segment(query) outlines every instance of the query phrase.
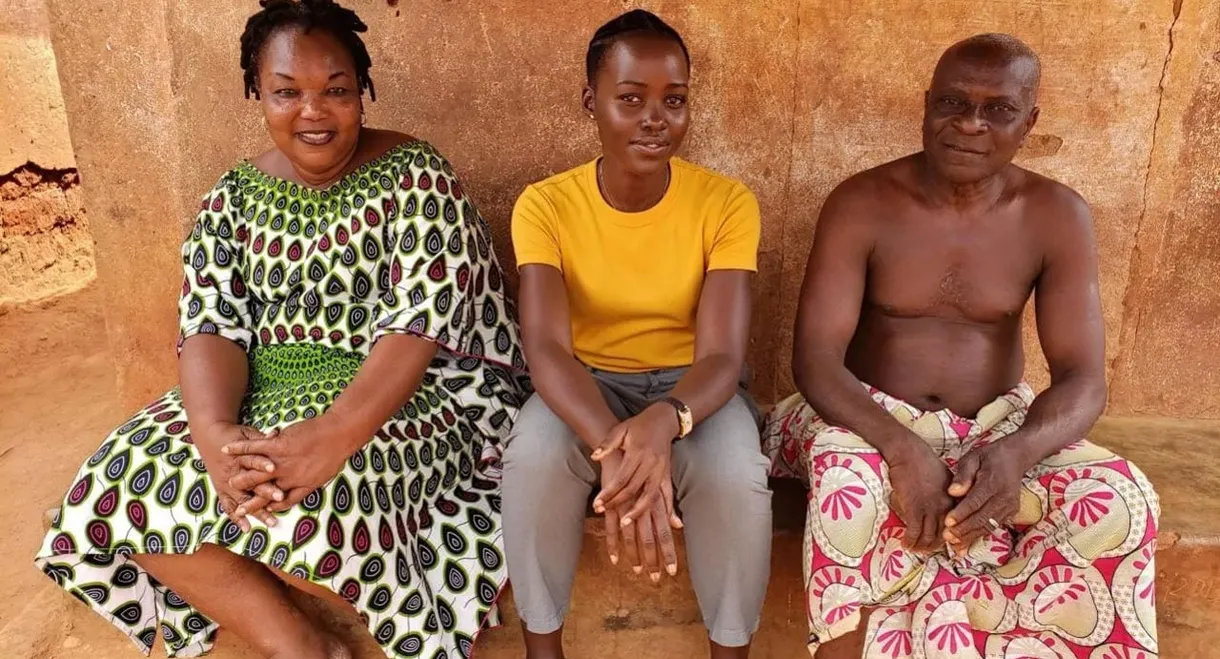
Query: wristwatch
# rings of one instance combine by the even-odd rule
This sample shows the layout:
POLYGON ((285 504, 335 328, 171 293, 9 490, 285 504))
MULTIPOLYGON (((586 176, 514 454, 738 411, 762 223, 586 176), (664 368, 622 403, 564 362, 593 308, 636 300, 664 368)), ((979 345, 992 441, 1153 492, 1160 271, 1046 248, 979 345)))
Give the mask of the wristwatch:
POLYGON ((665 397, 662 402, 666 403, 674 407, 677 413, 680 428, 676 439, 681 439, 687 436, 693 430, 693 416, 690 408, 679 400, 673 397, 665 397))

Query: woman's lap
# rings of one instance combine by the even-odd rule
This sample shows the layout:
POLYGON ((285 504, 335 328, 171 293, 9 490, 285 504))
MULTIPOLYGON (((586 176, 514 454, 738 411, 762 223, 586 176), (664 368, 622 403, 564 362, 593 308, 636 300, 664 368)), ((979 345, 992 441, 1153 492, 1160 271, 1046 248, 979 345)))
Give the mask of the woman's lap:
MULTIPOLYGON (((441 630, 448 636, 443 645, 468 652, 477 629, 494 620, 494 603, 506 575, 500 548, 499 488, 479 471, 480 434, 463 414, 460 400, 434 382, 424 385, 408 406, 347 462, 338 476, 291 510, 278 514, 275 528, 258 523, 246 534, 222 514, 210 480, 191 438, 178 391, 168 393, 115 430, 81 468, 37 559, 39 566, 65 588, 125 631, 144 650, 161 634, 172 654, 186 657, 209 649, 215 626, 125 557, 134 553, 191 553, 206 541, 339 593, 368 617, 369 629, 390 654, 410 654, 441 630)), ((243 422, 265 429, 275 406, 262 405, 261 414, 247 414, 243 422)), ((289 425, 281 409, 273 425, 289 425)), ((342 387, 317 405, 323 409, 342 387)))

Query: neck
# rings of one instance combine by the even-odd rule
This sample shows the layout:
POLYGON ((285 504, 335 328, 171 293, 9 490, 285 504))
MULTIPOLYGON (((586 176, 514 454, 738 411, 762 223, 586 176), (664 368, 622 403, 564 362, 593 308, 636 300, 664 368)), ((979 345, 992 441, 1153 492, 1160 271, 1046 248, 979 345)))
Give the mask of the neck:
POLYGON ((360 164, 356 157, 364 143, 364 133, 362 129, 360 135, 348 152, 342 155, 332 167, 318 171, 307 171, 300 169, 294 164, 290 162, 293 171, 300 182, 307 186, 317 189, 327 189, 360 164))
POLYGON ((604 156, 600 163, 601 173, 600 180, 602 188, 601 192, 606 202, 617 210, 625 212, 640 212, 655 206, 664 196, 669 184, 670 176, 668 163, 653 173, 641 174, 628 171, 620 163, 604 156))
POLYGON ((1005 186, 1005 178, 1003 170, 980 180, 966 183, 951 181, 940 173, 925 157, 924 162, 922 181, 930 199, 937 203, 963 210, 992 207, 1003 194, 1005 186))

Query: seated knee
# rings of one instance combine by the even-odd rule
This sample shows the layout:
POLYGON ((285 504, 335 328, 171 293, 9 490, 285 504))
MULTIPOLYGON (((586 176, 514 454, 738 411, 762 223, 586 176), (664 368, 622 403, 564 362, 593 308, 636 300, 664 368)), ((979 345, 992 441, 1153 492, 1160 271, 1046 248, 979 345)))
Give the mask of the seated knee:
POLYGON ((575 469, 583 459, 579 445, 580 440, 574 437, 574 432, 535 395, 523 407, 517 418, 506 442, 503 457, 506 478, 515 475, 536 478, 575 469))
POLYGON ((1120 465, 1123 471, 1131 474, 1132 480, 1138 488, 1150 508, 1154 513, 1153 524, 1157 523, 1156 512, 1160 510, 1160 505, 1159 496, 1151 482, 1137 465, 1130 461, 1122 458, 1120 465))
POLYGON ((711 498, 728 504, 757 495, 770 496, 768 481, 769 463, 755 442, 739 441, 730 448, 717 450, 705 450, 713 447, 696 447, 685 456, 678 484, 680 490, 687 490, 701 497, 711 498))

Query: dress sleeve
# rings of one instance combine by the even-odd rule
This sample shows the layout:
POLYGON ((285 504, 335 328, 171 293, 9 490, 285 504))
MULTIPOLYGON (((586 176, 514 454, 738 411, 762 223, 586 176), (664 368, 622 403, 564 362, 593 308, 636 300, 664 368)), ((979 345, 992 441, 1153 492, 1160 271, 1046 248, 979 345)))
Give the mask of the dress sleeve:
POLYGON ((544 194, 532 185, 527 187, 518 199, 513 210, 511 226, 512 240, 518 267, 530 264, 550 265, 562 271, 562 257, 556 228, 557 218, 554 208, 544 194))
POLYGON ((745 185, 738 184, 729 197, 722 218, 713 238, 707 268, 709 270, 745 270, 753 272, 757 271, 757 255, 761 233, 759 204, 753 193, 745 185))
POLYGON ((181 250, 184 275, 179 304, 179 352, 185 339, 198 334, 214 334, 229 339, 249 351, 253 337, 249 295, 242 271, 245 260, 241 235, 245 232, 236 201, 236 182, 226 176, 211 192, 204 196, 193 230, 184 243, 181 250))
POLYGON ((458 355, 485 359, 515 368, 524 367, 516 321, 504 293, 505 280, 493 250, 488 228, 471 199, 467 196, 448 163, 435 154, 425 159, 417 159, 407 167, 395 198, 400 210, 388 238, 387 251, 390 288, 382 299, 383 313, 374 328, 373 341, 388 334, 409 333, 431 339, 458 355))

